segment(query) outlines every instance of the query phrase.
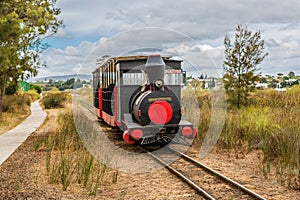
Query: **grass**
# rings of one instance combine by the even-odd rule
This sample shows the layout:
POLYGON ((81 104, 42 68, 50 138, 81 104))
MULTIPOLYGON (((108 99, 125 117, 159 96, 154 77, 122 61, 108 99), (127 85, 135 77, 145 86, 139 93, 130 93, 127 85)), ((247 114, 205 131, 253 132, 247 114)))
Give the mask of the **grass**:
MULTIPOLYGON (((272 169, 276 171, 279 180, 285 185, 294 189, 300 190, 300 100, 300 86, 298 85, 293 87, 285 92, 277 92, 273 90, 265 90, 257 91, 251 95, 251 101, 250 105, 239 109, 227 109, 226 115, 226 119, 221 136, 218 141, 218 148, 239 149, 246 153, 253 150, 260 149, 263 153, 264 158, 261 168, 263 173, 267 178, 272 169)), ((201 144, 210 124, 211 110, 211 104, 210 95, 207 91, 203 92, 197 91, 195 94, 199 102, 201 115, 199 121, 199 137, 193 142, 197 145, 201 144)), ((195 117, 195 111, 191 110, 192 114, 188 114, 191 118, 195 117)), ((183 97, 188 103, 188 95, 183 97)))
POLYGON ((39 95, 34 91, 30 91, 28 92, 22 92, 15 95, 10 95, 4 96, 3 101, 3 110, 2 117, 0 120, 0 134, 2 134, 13 128, 19 124, 30 115, 30 105, 31 103, 39 98, 39 95))
POLYGON ((92 105, 93 99, 93 88, 82 87, 84 88, 80 88, 79 90, 74 90, 74 93, 78 94, 79 97, 80 95, 80 99, 86 102, 90 102, 92 105))
POLYGON ((64 111, 59 114, 57 120, 57 130, 50 132, 45 136, 39 138, 39 139, 34 145, 35 151, 44 151, 46 155, 45 158, 45 163, 48 176, 48 182, 54 184, 60 184, 63 191, 68 190, 69 187, 78 185, 86 190, 89 195, 96 195, 96 194, 104 180, 106 180, 112 174, 113 178, 112 183, 118 179, 116 173, 105 165, 99 163, 95 159, 84 147, 75 128, 72 111, 69 109, 63 109, 64 111))

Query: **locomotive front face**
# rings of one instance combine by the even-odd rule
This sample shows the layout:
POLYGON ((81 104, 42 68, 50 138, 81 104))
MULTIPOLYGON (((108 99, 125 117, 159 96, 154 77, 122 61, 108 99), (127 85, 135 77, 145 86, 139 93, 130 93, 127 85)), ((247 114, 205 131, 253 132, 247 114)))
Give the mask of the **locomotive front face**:
POLYGON ((181 118, 180 107, 180 103, 178 99, 174 93, 166 87, 165 87, 163 82, 165 74, 165 69, 166 67, 164 62, 160 55, 151 55, 148 59, 145 65, 145 71, 147 75, 149 83, 148 89, 144 91, 140 90, 133 100, 132 104, 132 112, 134 119, 138 122, 143 126, 151 124, 154 125, 177 124, 179 123, 181 118))
MULTIPOLYGON (((141 144, 151 143, 159 139, 157 138, 170 140, 175 137, 175 135, 179 130, 182 136, 190 138, 196 136, 196 131, 190 122, 181 122, 182 113, 181 115, 180 93, 178 98, 176 94, 164 83, 166 67, 165 63, 160 55, 153 55, 148 57, 144 70, 148 79, 148 83, 137 89, 133 94, 130 101, 129 109, 134 123, 138 124, 140 125, 134 125, 130 127, 124 132, 123 137, 127 143, 132 144, 136 141, 142 139, 141 144), (135 139, 133 141, 129 138, 135 139)), ((180 88, 180 85, 176 86, 180 88)))

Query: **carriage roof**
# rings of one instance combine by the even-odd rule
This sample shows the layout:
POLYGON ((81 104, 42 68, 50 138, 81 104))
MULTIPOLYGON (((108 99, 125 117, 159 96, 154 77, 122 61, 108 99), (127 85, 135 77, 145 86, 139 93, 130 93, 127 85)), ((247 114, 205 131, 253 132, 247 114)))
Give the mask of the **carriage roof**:
MULTIPOLYGON (((148 57, 149 56, 121 56, 119 57, 112 57, 108 59, 94 70, 94 72, 98 70, 99 68, 108 66, 108 65, 112 64, 116 65, 119 63, 123 63, 124 67, 129 69, 145 63, 147 61, 148 57), (131 65, 130 66, 130 67, 127 66, 131 65)), ((172 62, 179 63, 179 65, 175 67, 179 69, 180 69, 180 62, 181 64, 182 60, 177 60, 171 59, 171 56, 162 56, 163 60, 166 62, 172 62)))

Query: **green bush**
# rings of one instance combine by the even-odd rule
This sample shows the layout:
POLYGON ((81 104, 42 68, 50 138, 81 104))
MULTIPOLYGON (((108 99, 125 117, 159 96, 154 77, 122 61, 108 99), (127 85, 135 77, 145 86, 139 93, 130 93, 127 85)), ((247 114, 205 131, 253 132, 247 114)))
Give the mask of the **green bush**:
POLYGON ((44 107, 44 108, 48 109, 55 108, 62 108, 69 98, 69 94, 68 93, 60 92, 62 93, 58 92, 60 93, 49 93, 44 96, 41 101, 44 107))
POLYGON ((35 91, 39 94, 41 94, 42 90, 42 88, 38 85, 34 85, 34 84, 30 86, 30 89, 35 90, 37 90, 35 91))

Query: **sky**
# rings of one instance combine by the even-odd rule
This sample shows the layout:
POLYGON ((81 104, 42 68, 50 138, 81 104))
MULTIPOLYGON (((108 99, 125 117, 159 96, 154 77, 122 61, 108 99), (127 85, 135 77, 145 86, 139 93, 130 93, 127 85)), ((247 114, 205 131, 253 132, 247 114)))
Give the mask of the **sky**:
POLYGON ((222 74, 222 67, 224 59, 224 38, 226 34, 233 41, 236 25, 241 24, 247 27, 251 32, 260 31, 265 44, 266 50, 269 54, 266 58, 258 67, 260 73, 275 75, 279 72, 286 74, 291 70, 300 76, 300 3, 295 0, 276 1, 266 0, 250 0, 246 1, 236 0, 183 0, 179 1, 163 0, 142 1, 128 0, 121 1, 111 0, 58 0, 57 5, 62 12, 59 18, 63 19, 64 25, 54 36, 45 40, 51 47, 42 53, 41 61, 46 63, 47 67, 40 69, 38 77, 44 77, 54 75, 64 75, 80 73, 90 74, 96 66, 96 59, 108 54, 114 56, 125 55, 135 52, 146 54, 156 50, 160 53, 184 60, 184 64, 187 70, 196 71, 200 73, 213 75, 222 74))

